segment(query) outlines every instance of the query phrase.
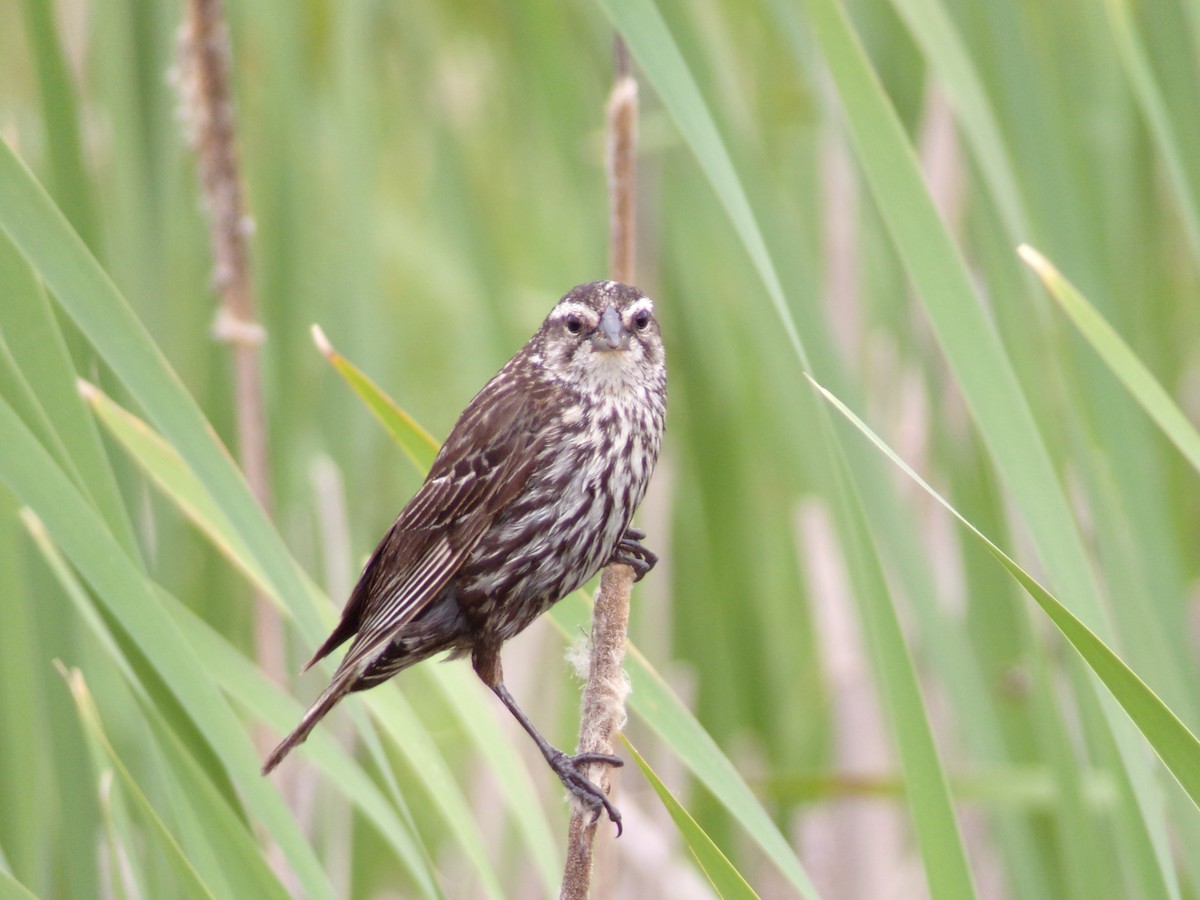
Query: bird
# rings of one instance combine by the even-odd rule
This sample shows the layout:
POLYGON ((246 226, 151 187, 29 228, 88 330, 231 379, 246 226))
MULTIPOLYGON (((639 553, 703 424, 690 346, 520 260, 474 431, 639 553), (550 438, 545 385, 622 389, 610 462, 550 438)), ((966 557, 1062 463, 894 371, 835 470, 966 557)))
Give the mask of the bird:
POLYGON ((374 687, 414 664, 448 650, 451 658, 469 656, 475 673, 520 723, 569 792, 591 809, 594 822, 603 810, 621 833, 620 812, 584 772, 590 763, 623 764, 617 755, 587 753, 571 756, 549 744, 504 685, 500 647, 610 562, 630 565, 638 581, 657 563, 657 555, 642 544, 646 533, 630 525, 657 462, 666 421, 666 356, 652 300, 636 287, 609 280, 577 285, 560 298, 537 331, 466 406, 437 455, 426 478, 371 554, 335 628, 302 671, 351 640, 329 683, 293 730, 268 756, 261 770, 266 776, 346 694, 374 687))

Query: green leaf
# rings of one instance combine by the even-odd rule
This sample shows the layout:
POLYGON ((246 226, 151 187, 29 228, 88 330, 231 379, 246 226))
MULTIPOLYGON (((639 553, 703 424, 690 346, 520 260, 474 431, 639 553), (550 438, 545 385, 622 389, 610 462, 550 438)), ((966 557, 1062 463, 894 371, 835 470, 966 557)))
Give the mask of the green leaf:
MULTIPOLYGON (((913 284, 991 458, 1030 531, 1049 576, 1073 612, 1103 635, 1108 627, 1086 548, 1054 465, 1009 360, 975 290, 963 258, 933 204, 903 126, 839 0, 807 0, 814 30, 842 104, 851 140, 887 230, 913 284)), ((1162 893, 1173 894, 1175 879, 1158 789, 1134 746, 1127 726, 1106 696, 1100 704, 1133 789, 1138 815, 1122 817, 1132 828, 1133 851, 1141 857, 1152 857, 1162 893)))
POLYGON ((318 349, 361 399, 383 427, 419 470, 424 473, 431 467, 439 447, 438 441, 401 408, 355 365, 347 360, 334 349, 319 326, 313 325, 312 336, 318 349))
POLYGON ((7 144, 0 141, 0 230, 4 231, 120 380, 146 411, 151 421, 179 452, 222 511, 280 597, 302 626, 314 636, 322 630, 312 597, 304 588, 297 566, 190 394, 109 278, 37 182, 7 144))
POLYGON ((0 331, 12 357, 39 404, 39 411, 52 436, 49 446, 79 488, 97 508, 129 554, 137 552, 131 524, 123 505, 112 468, 100 440, 95 422, 88 414, 75 388, 75 372, 64 338, 44 289, 17 250, 5 236, 0 235, 0 285, 6 301, 0 305, 0 331))
POLYGON ((77 232, 90 242, 97 237, 95 209, 92 200, 93 185, 87 176, 79 125, 77 93, 71 80, 56 26, 54 5, 36 0, 26 0, 22 3, 29 41, 31 59, 36 68, 42 114, 41 121, 45 128, 45 142, 50 164, 51 180, 58 205, 66 212, 77 232))
POLYGON ((185 515, 199 526, 227 560, 241 571, 255 587, 277 603, 278 599, 265 575, 208 491, 200 484, 177 451, 169 445, 143 421, 116 404, 93 384, 79 380, 79 391, 100 421, 163 491, 169 494, 185 515))
POLYGON ((177 826, 180 842, 197 868, 219 896, 239 896, 285 900, 291 895, 271 869, 247 823, 212 781, 177 735, 168 727, 161 714, 145 697, 139 697, 140 707, 152 732, 162 761, 160 783, 177 826))
POLYGON ((910 467, 856 415, 824 388, 812 381, 817 390, 891 461, 961 522, 972 536, 979 540, 1013 578, 1037 603, 1117 701, 1194 803, 1200 808, 1200 741, 1119 656, 1063 604, 960 513, 910 467))
POLYGON ((1125 69, 1131 87, 1147 123, 1171 185, 1169 195, 1177 205, 1194 261, 1200 261, 1200 209, 1180 151, 1180 143, 1165 100, 1155 79, 1148 55, 1137 32, 1129 0, 1105 0, 1118 57, 1125 69))
POLYGON ((758 898, 757 894, 707 834, 673 795, 628 739, 622 735, 623 743, 671 816, 694 858, 713 887, 722 898, 758 898))
POLYGON ((188 713, 257 817, 270 829, 307 890, 317 897, 332 894, 321 867, 277 793, 258 774, 258 760, 247 734, 213 684, 195 654, 159 605, 154 588, 127 556, 99 518, 7 405, 0 399, 0 479, 39 516, 50 535, 101 598, 188 713))
MULTIPOLYGON (((265 676, 260 668, 207 623, 173 597, 163 592, 159 596, 187 641, 208 668, 211 678, 232 698, 257 717, 282 731, 292 726, 304 711, 302 706, 265 676)), ((49 566, 80 615, 137 696, 151 726, 159 732, 167 752, 175 754, 177 778, 190 781, 185 793, 191 802, 208 807, 202 821, 220 821, 234 813, 221 807, 223 802, 172 733, 168 732, 146 697, 137 678, 87 594, 37 518, 26 509, 23 519, 49 566), (197 786, 196 778, 206 782, 197 786)), ((424 897, 439 897, 430 862, 416 843, 408 826, 401 822, 377 786, 366 775, 356 760, 340 748, 324 731, 315 733, 306 744, 306 752, 339 790, 371 821, 420 885, 424 897)), ((231 825, 213 839, 231 841, 236 833, 231 825)), ((261 887, 244 893, 262 897, 261 887)))
POLYGON ((804 366, 808 367, 807 355, 787 303, 782 285, 759 226, 724 141, 674 38, 656 5, 650 0, 599 0, 641 68, 654 87, 707 177, 761 279, 790 343, 804 366))
POLYGON ((9 599, 4 605, 3 626, 0 630, 0 684, 22 685, 21 689, 0 692, 0 752, 5 764, 0 769, 0 794, 5 800, 0 806, 0 869, 8 869, 39 887, 36 877, 44 852, 35 823, 39 821, 42 810, 51 805, 55 769, 52 754, 47 752, 49 706, 46 689, 58 686, 29 675, 39 668, 39 632, 34 608, 16 599, 31 594, 34 584, 22 552, 25 548, 18 522, 11 515, 12 501, 0 491, 0 595, 9 599))
POLYGON ((0 900, 37 900, 36 895, 13 877, 4 867, 0 865, 0 900))
MULTIPOLYGON (((318 729, 305 743, 305 754, 327 779, 374 827, 414 878, 424 897, 440 897, 433 865, 412 830, 355 758, 326 730, 318 729)), ((292 727, 305 710, 299 703, 264 675, 260 668, 219 633, 176 599, 163 595, 168 610, 189 642, 209 665, 212 676, 223 691, 258 719, 283 732, 292 727)), ((457 827, 458 822, 450 821, 449 826, 457 827)))
POLYGON ((1001 127, 970 53, 946 7, 937 0, 890 0, 892 5, 916 40, 954 105, 955 115, 976 158, 1009 234, 1018 235, 1028 232, 1028 218, 1001 127))
POLYGON ((201 878, 175 837, 167 827, 107 738, 97 710, 81 673, 77 670, 68 671, 60 665, 60 671, 69 687, 85 729, 103 757, 114 767, 127 791, 141 810, 152 827, 151 831, 157 837, 159 846, 166 850, 166 856, 179 885, 187 895, 201 895, 215 898, 216 894, 201 878))
POLYGON ((843 467, 839 469, 836 483, 844 500, 834 508, 841 518, 841 531, 848 537, 843 548, 875 664, 875 679, 897 744, 931 897, 975 897, 975 888, 958 827, 945 773, 941 767, 929 718, 924 705, 913 659, 904 637, 899 615, 891 598, 881 563, 874 550, 859 491, 843 467))
POLYGON ((1112 327, 1074 286, 1062 276, 1055 266, 1033 248, 1024 245, 1017 249, 1021 257, 1040 277, 1048 290, 1113 373, 1150 417, 1162 430, 1196 471, 1200 473, 1200 434, 1145 365, 1112 327))

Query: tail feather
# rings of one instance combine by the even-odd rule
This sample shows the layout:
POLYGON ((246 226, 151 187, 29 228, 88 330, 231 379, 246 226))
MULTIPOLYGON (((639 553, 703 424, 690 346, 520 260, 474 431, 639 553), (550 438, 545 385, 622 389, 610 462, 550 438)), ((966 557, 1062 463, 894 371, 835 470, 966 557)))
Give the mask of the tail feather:
POLYGON ((350 689, 353 678, 345 678, 335 677, 333 681, 319 697, 305 714, 296 728, 273 750, 264 763, 261 771, 263 775, 269 774, 293 748, 305 741, 313 729, 350 689))
POLYGON ((328 655, 335 649, 355 634, 358 629, 358 622, 343 616, 338 625, 325 641, 317 650, 312 657, 301 669, 301 673, 305 672, 328 655))

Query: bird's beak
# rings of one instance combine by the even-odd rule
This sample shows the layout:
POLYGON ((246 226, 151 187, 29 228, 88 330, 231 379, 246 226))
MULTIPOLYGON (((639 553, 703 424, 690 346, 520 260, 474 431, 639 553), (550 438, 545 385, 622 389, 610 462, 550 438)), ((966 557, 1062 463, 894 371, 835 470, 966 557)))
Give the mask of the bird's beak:
POLYGON ((628 347, 629 334, 622 324, 620 316, 615 307, 609 305, 601 315, 597 331, 593 334, 592 339, 596 349, 606 349, 613 350, 624 349, 628 347))

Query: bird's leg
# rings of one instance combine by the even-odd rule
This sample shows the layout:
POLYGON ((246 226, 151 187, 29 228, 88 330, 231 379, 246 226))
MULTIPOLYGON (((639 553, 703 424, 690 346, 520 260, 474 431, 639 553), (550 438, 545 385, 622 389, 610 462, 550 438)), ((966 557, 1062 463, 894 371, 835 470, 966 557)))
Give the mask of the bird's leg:
POLYGON ((634 582, 639 581, 654 567, 658 560, 658 556, 639 542, 646 537, 645 531, 629 526, 608 560, 609 563, 619 563, 627 565, 634 569, 634 582))
POLYGON ((623 760, 615 755, 596 753, 582 753, 571 756, 553 746, 545 739, 518 705, 504 684, 498 648, 488 642, 480 641, 472 652, 472 662, 478 676, 493 691, 533 740, 551 768, 558 776, 565 787, 599 817, 602 808, 617 828, 617 837, 622 834, 622 818, 619 811, 599 786, 586 777, 585 766, 594 763, 602 763, 617 767, 623 766, 623 760))
POLYGON ((525 715, 501 681, 491 686, 493 690, 534 741, 552 769, 558 776, 567 790, 593 810, 597 818, 602 807, 617 828, 617 836, 622 833, 622 819, 619 811, 599 786, 587 778, 584 767, 592 763, 603 763, 618 767, 623 765, 623 760, 614 755, 595 753, 583 753, 571 756, 551 745, 538 731, 529 718, 525 715))

